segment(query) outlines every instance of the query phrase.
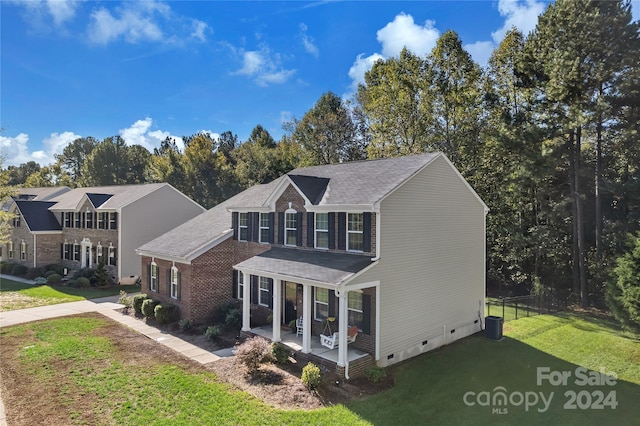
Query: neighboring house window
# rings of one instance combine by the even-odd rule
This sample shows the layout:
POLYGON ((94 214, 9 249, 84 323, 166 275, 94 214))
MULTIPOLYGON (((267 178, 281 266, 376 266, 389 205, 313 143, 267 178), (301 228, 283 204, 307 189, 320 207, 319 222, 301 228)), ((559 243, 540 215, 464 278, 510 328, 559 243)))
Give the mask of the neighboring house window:
POLYGON ((314 315, 315 319, 320 321, 325 319, 328 317, 329 305, 329 290, 325 288, 315 288, 314 315))
POLYGON ((237 284, 238 286, 237 291, 238 299, 242 300, 244 292, 243 293, 244 287, 244 275, 241 271, 237 271, 238 275, 238 279, 237 284))
POLYGON ((269 278, 265 277, 260 277, 259 284, 259 304, 263 306, 269 306, 270 291, 269 287, 270 281, 269 283, 269 278))
POLYGON ((328 213, 315 213, 315 248, 327 249, 329 244, 329 228, 328 213))
POLYGON ((358 251, 363 251, 363 213, 349 213, 347 220, 347 250, 358 251))
POLYGON ((64 221, 64 227, 69 228, 71 227, 72 217, 71 218, 72 213, 70 212, 65 212, 63 213, 64 221))
POLYGON ((74 242, 73 247, 73 259, 71 260, 78 261, 80 260, 80 245, 76 242, 74 242))
POLYGON ((103 261, 103 248, 100 242, 98 242, 96 249, 96 259, 98 264, 102 263, 103 261))
POLYGON ((112 266, 116 266, 115 247, 114 247, 110 245, 108 248, 108 264, 112 266))
POLYGON ((348 325, 357 325, 362 331, 363 325, 363 308, 362 293, 356 292, 348 292, 348 325))
POLYGON ((7 244, 8 257, 9 259, 13 259, 14 252, 13 249, 13 242, 11 241, 10 240, 7 244))
POLYGON ((285 212, 285 237, 284 244, 290 246, 296 246, 297 238, 297 214, 294 210, 293 212, 285 212))
POLYGON ((16 228, 21 226, 21 220, 20 215, 17 215, 13 217, 13 226, 16 227, 16 228))
POLYGON ((23 240, 20 245, 20 260, 25 261, 27 260, 26 244, 24 240, 23 240))
POLYGON ((81 228, 81 213, 79 212, 75 212, 74 215, 74 227, 77 228, 81 228))
POLYGON ((105 229, 105 214, 104 212, 100 212, 98 213, 97 214, 97 228, 100 229, 105 229))
POLYGON ((260 227, 259 242, 262 243, 268 243, 270 238, 269 239, 270 234, 269 219, 269 214, 267 213, 260 213, 260 227))
POLYGON ((63 245, 62 256, 63 261, 64 260, 69 260, 70 258, 70 246, 71 245, 67 244, 66 239, 63 245))
POLYGON ((171 269, 171 298, 176 299, 178 299, 179 291, 179 276, 177 267, 173 266, 171 269))
POLYGON ((247 241, 248 239, 248 213, 239 213, 239 221, 238 219, 239 227, 239 241, 247 241))
POLYGON ((117 212, 113 212, 109 213, 109 229, 113 230, 117 229, 117 212))
POLYGON ((157 292, 158 269, 157 263, 153 262, 151 264, 150 272, 150 276, 149 287, 151 291, 157 292))
POLYGON ((87 211, 85 215, 85 228, 90 229, 94 228, 93 227, 93 213, 89 211, 87 211))

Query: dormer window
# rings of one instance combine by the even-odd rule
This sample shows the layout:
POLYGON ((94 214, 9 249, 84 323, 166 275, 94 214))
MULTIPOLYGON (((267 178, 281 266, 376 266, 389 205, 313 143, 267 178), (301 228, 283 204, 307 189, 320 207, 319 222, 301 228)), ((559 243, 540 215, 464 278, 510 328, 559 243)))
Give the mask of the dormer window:
POLYGON ((284 244, 288 246, 296 246, 297 240, 297 226, 298 228, 297 219, 297 211, 290 209, 285 212, 285 237, 284 244))
POLYGON ((363 251, 364 247, 364 241, 363 232, 364 228, 363 215, 362 213, 349 213, 347 217, 347 250, 352 251, 363 251))
POLYGON ((248 239, 248 213, 244 212, 246 213, 239 213, 238 221, 239 235, 238 240, 246 242, 248 239))

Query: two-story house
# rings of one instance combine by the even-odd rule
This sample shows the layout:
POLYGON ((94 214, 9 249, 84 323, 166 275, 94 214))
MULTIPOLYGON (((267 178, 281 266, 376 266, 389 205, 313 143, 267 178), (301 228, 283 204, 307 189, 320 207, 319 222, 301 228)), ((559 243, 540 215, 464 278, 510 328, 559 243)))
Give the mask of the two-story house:
POLYGON ((6 261, 25 264, 30 267, 40 267, 50 264, 60 264, 71 270, 83 268, 94 268, 100 263, 104 264, 114 279, 140 274, 140 261, 134 250, 146 242, 202 213, 205 209, 167 183, 156 184, 122 185, 68 189, 45 200, 16 198, 8 209, 15 214, 9 242, 5 244, 6 261), (19 246, 19 256, 15 248, 19 246))
POLYGON ((282 334, 280 326, 301 318, 298 348, 307 356, 315 354, 335 361, 339 373, 349 377, 349 364, 361 366, 358 360, 364 352, 380 366, 393 364, 481 330, 485 291, 485 221, 487 207, 446 157, 439 153, 295 169, 269 184, 255 186, 177 228, 139 248, 143 265, 143 290, 156 299, 172 301, 178 305, 183 317, 203 321, 217 305, 236 299, 243 309, 242 332, 265 335, 275 341, 290 341, 292 333, 282 334), (335 337, 330 343, 320 335, 335 337))

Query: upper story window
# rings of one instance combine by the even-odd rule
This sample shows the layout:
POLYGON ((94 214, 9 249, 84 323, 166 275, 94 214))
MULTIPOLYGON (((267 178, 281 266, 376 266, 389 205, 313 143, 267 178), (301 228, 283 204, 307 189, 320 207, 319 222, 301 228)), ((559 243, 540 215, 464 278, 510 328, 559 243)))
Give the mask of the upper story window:
POLYGON ((179 277, 178 268, 174 266, 172 266, 171 271, 171 298, 176 299, 180 298, 179 297, 179 277))
POLYGON ((113 212, 109 213, 109 229, 113 230, 117 229, 117 212, 113 212))
POLYGON ((265 277, 260 277, 259 282, 259 304, 263 306, 269 306, 270 290, 270 282, 269 278, 265 277))
POLYGON ((105 225, 106 218, 105 217, 106 213, 102 212, 98 212, 97 214, 96 212, 97 218, 97 228, 100 229, 104 229, 106 228, 105 225))
POLYGON ((315 213, 315 248, 326 249, 329 247, 329 226, 328 213, 315 213))
POLYGON ((238 236, 239 241, 247 241, 248 239, 248 213, 239 213, 238 221, 239 233, 239 238, 238 236))
POLYGON ((270 239, 270 228, 269 213, 260 213, 259 234, 259 243, 269 243, 270 239))
POLYGON ((86 211, 85 216, 85 228, 90 229, 94 228, 93 227, 93 213, 89 211, 86 211))
POLYGON ((361 330, 363 329, 363 302, 362 293, 353 291, 348 293, 348 325, 352 326, 355 325, 361 330))
POLYGON ((81 216, 81 212, 75 212, 74 215, 74 227, 77 228, 81 228, 82 220, 81 216))
POLYGON ((21 226, 21 219, 19 214, 16 214, 13 218, 13 226, 16 227, 16 228, 21 226))
POLYGON ((158 265, 154 262, 152 262, 150 268, 149 289, 152 291, 157 292, 158 274, 158 265))
POLYGON ((364 229, 363 222, 363 213, 348 213, 347 218, 347 250, 354 251, 363 251, 364 246, 363 229, 364 229))
POLYGON ((72 212, 64 212, 63 215, 63 226, 67 228, 70 228, 72 225, 72 212))
POLYGON ((319 321, 326 319, 328 317, 329 307, 329 289, 316 287, 315 289, 314 304, 314 318, 319 321))
POLYGON ((24 240, 22 240, 20 246, 20 260, 25 261, 27 260, 27 257, 26 244, 24 240))
POLYGON ((285 213, 285 235, 284 244, 290 246, 296 246, 297 240, 297 212, 288 209, 285 213))

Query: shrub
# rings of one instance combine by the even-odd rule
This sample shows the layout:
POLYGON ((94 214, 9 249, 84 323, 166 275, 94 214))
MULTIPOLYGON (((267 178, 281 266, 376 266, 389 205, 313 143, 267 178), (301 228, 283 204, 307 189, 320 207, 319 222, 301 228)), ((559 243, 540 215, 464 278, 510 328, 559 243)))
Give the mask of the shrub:
POLYGON ((26 278, 31 279, 33 279, 37 277, 43 276, 44 272, 42 269, 36 267, 34 268, 30 268, 27 273, 26 276, 26 278))
POLYGON ((303 369, 301 379, 303 383, 307 389, 312 390, 316 389, 320 385, 321 381, 321 375, 320 368, 313 363, 309 362, 303 369))
POLYGON ((15 276, 20 276, 25 275, 28 271, 28 267, 24 265, 20 264, 14 264, 11 270, 11 274, 15 276))
POLYGON ((174 318, 176 311, 176 306, 172 304, 168 303, 161 303, 154 307, 154 312, 155 318, 158 322, 162 324, 166 324, 172 322, 174 318))
POLYGON ((227 313, 225 317, 225 324, 228 328, 232 329, 241 327, 242 321, 242 310, 237 308, 231 308, 227 313))
POLYGON ((47 278, 42 277, 38 277, 34 279, 34 283, 37 285, 42 285, 47 284, 47 278))
POLYGON ((61 283, 62 281, 62 279, 60 275, 56 274, 52 274, 47 277, 47 284, 53 285, 57 285, 61 283))
POLYGON ((122 290, 119 292, 119 296, 118 303, 123 305, 129 309, 132 305, 132 297, 127 294, 126 291, 122 290))
POLYGON ((142 314, 147 318, 155 318, 155 308, 160 302, 157 301, 152 299, 145 299, 142 303, 141 310, 142 314))
POLYGON ((179 326, 179 330, 182 332, 186 332, 192 330, 194 326, 193 320, 186 318, 180 320, 178 324, 179 326))
MULTIPOLYGON (((46 278, 47 278, 52 275, 57 273, 57 272, 53 270, 49 270, 47 271, 42 275, 46 278)), ((57 274, 59 275, 61 275, 62 274, 57 274)))
POLYGON ((214 340, 220 337, 222 331, 220 327, 216 325, 208 326, 205 332, 205 335, 208 340, 214 340))
POLYGON ((373 383, 377 383, 381 381, 386 375, 386 371, 384 368, 380 367, 371 367, 365 371, 365 377, 370 381, 373 383))
POLYGON ((3 263, 0 267, 0 272, 4 274, 11 274, 13 268, 15 264, 10 262, 5 262, 7 263, 3 263))
POLYGON ((68 287, 77 288, 77 284, 76 280, 72 279, 69 279, 66 284, 68 287))
POLYGON ((234 350, 234 354, 247 368, 249 373, 252 374, 256 372, 259 368, 261 363, 269 361, 271 358, 271 345, 267 340, 256 335, 255 337, 248 339, 234 350))
POLYGON ((137 314, 142 314, 142 305, 144 301, 148 299, 148 298, 147 294, 139 294, 134 296, 133 297, 132 302, 132 306, 137 314))
POLYGON ((44 270, 47 272, 52 271, 62 276, 64 273, 64 268, 62 265, 54 264, 49 264, 44 267, 44 270))
POLYGON ((96 284, 96 285, 100 287, 105 286, 108 284, 108 275, 107 271, 103 262, 100 262, 98 266, 95 271, 94 276, 96 284))
POLYGON ((288 325, 290 329, 295 330, 296 330, 296 320, 291 320, 288 325))
POLYGON ((286 364, 291 354, 291 350, 287 346, 280 342, 276 342, 272 344, 272 353, 273 357, 278 364, 286 364))
POLYGON ((85 277, 80 277, 76 279, 76 281, 78 288, 84 289, 89 288, 91 284, 89 279, 85 277))

